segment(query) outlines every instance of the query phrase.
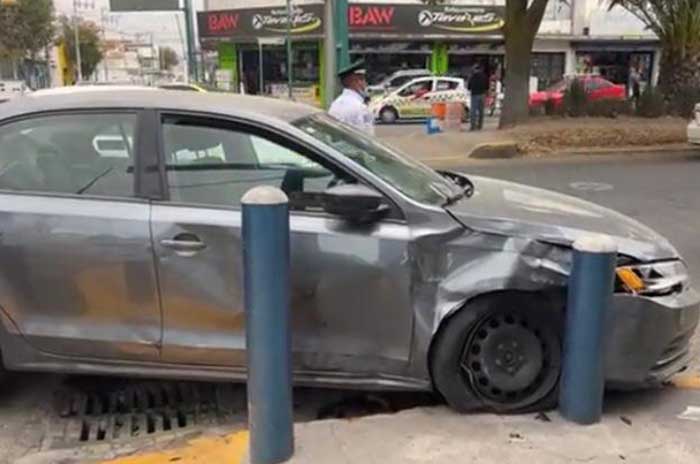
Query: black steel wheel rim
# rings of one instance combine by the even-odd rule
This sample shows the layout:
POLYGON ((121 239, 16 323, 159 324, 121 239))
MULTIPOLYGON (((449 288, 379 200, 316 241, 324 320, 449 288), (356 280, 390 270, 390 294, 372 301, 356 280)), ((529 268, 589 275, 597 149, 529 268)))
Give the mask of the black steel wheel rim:
POLYGON ((513 312, 500 312, 489 315, 478 323, 468 338, 461 359, 462 372, 477 394, 485 400, 499 404, 528 404, 533 403, 547 395, 558 381, 560 354, 559 340, 551 328, 527 315, 513 312))

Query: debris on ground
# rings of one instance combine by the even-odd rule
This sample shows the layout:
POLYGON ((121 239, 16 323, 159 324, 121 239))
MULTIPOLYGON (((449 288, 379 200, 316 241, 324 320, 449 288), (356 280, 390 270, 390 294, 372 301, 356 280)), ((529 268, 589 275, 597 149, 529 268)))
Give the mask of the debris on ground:
POLYGON ((628 417, 624 416, 620 416, 621 421, 627 425, 630 426, 632 425, 632 422, 628 417))
POLYGON ((535 417, 535 419, 544 422, 551 422, 551 420, 547 414, 543 412, 539 412, 535 417))

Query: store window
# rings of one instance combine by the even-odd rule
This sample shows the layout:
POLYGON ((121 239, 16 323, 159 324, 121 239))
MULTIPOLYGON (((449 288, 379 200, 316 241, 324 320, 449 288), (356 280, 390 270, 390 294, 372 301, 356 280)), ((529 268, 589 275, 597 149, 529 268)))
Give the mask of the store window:
POLYGON ((634 67, 640 73, 642 88, 651 82, 652 70, 653 52, 598 51, 587 51, 585 52, 577 52, 576 56, 577 60, 577 73, 582 74, 597 74, 615 84, 629 85, 630 70, 634 67))
MULTIPOLYGON (((377 84, 398 70, 417 70, 430 68, 430 57, 432 53, 432 44, 425 42, 395 42, 360 41, 351 43, 351 60, 364 59, 367 71, 367 79, 370 84, 377 84)), ((393 88, 400 85, 392 83, 393 88)), ((407 79, 404 83, 411 79, 407 79)))
POLYGON ((531 60, 531 76, 536 77, 537 79, 538 90, 544 90, 563 79, 565 68, 565 53, 533 53, 531 60))

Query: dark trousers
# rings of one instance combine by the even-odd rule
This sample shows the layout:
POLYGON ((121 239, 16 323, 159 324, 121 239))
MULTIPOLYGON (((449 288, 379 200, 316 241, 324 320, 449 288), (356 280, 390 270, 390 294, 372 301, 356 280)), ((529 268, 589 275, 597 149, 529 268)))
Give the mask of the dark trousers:
POLYGON ((471 97, 470 114, 470 126, 471 130, 480 130, 483 128, 484 112, 484 107, 485 95, 483 94, 476 95, 472 93, 471 97))

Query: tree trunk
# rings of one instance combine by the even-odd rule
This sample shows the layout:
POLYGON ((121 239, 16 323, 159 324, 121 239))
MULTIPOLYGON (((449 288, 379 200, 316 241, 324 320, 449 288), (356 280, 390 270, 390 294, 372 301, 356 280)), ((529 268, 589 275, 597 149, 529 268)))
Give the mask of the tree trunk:
POLYGON ((542 20, 548 0, 506 0, 506 7, 504 31, 506 52, 505 63, 505 96, 502 115, 500 121, 500 128, 510 127, 527 120, 529 116, 528 100, 529 94, 530 64, 534 40, 542 20))
POLYGON ((502 114, 500 120, 499 128, 510 127, 526 121, 529 116, 528 100, 529 96, 529 83, 531 58, 534 35, 523 26, 510 27, 506 33, 505 79, 504 83, 505 95, 502 114))

